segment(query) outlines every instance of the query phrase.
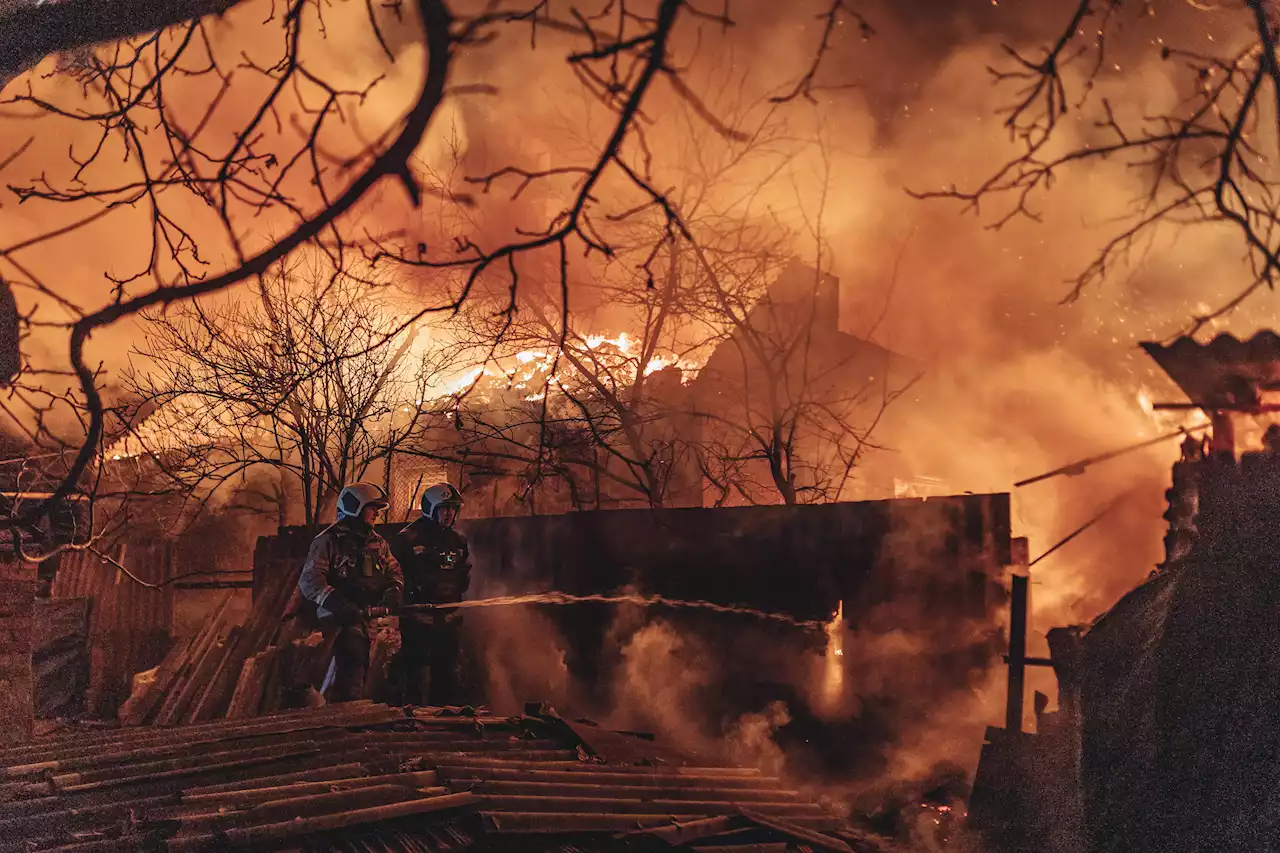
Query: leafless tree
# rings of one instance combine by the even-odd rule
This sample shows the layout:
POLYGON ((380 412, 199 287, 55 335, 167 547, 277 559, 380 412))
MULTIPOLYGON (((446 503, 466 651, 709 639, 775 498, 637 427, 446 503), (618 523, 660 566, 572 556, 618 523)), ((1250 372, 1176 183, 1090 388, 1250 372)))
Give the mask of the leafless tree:
MULTIPOLYGON (((732 24, 730 5, 712 13, 684 0, 603 4, 598 11, 561 10, 551 2, 488 3, 477 11, 442 0, 389 4, 180 0, 160 3, 14 0, 0 9, 0 73, 10 76, 5 106, 33 128, 0 162, 12 191, 32 213, 37 227, 0 245, 4 281, 20 297, 22 334, 66 335, 65 364, 45 366, 27 360, 12 386, 13 419, 28 429, 33 450, 74 451, 42 512, 50 512, 77 493, 92 491, 113 423, 102 375, 85 350, 95 334, 140 314, 254 280, 304 248, 325 254, 334 269, 349 269, 352 254, 455 274, 456 287, 426 303, 418 314, 457 308, 485 276, 499 279, 515 292, 521 256, 545 250, 559 256, 562 284, 570 252, 611 253, 591 224, 607 215, 606 190, 628 185, 681 229, 644 167, 644 138, 636 122, 655 89, 664 89, 692 106, 716 132, 732 136, 682 76, 673 41, 676 33, 705 29, 704 47, 732 24), (566 174, 579 180, 567 205, 516 239, 489 246, 481 235, 458 235, 451 247, 367 232, 356 217, 372 191, 390 177, 411 205, 420 205, 427 190, 414 156, 445 98, 485 95, 485 80, 456 81, 457 58, 515 30, 534 36, 539 50, 559 50, 584 86, 612 115, 610 126, 579 161, 545 172, 517 162, 480 182, 539 182, 566 174), (68 250, 105 226, 148 239, 120 240, 101 292, 69 291, 35 260, 68 250), (374 86, 410 61, 405 45, 422 45, 417 88, 394 120, 375 120, 360 112, 374 86), (361 38, 382 52, 384 63, 360 83, 333 70, 324 58, 346 49, 364 49, 361 38), (23 157, 54 139, 72 141, 66 168, 22 174, 23 157), (40 64, 57 53, 56 67, 40 64)), ((779 72, 779 100, 804 98, 814 89, 836 24, 853 13, 844 2, 824 3, 812 65, 779 72)))
POLYGON ((996 85, 1009 94, 1003 122, 1019 151, 974 186, 918 193, 920 197, 960 199, 975 212, 980 204, 995 212, 990 227, 997 228, 1018 217, 1036 218, 1056 178, 1103 161, 1121 162, 1143 178, 1144 188, 1134 197, 1132 212, 1075 280, 1068 297, 1073 299, 1123 265, 1131 252, 1163 227, 1233 228, 1247 259, 1248 279, 1222 304, 1194 317, 1190 332, 1223 315, 1261 289, 1274 289, 1280 266, 1280 186, 1280 69, 1276 57, 1279 7, 1271 0, 1243 0, 1202 7, 1184 0, 1076 0, 1057 11, 1062 21, 1052 38, 1032 52, 1005 47, 1005 61, 991 68, 996 85), (1161 59, 1179 91, 1175 108, 1128 117, 1106 94, 1149 59, 1161 59), (1133 56, 1122 67, 1115 57, 1118 42, 1136 28, 1148 55, 1133 56))
POLYGON ((822 503, 846 497, 857 466, 868 451, 879 449, 871 438, 889 406, 916 380, 885 350, 834 328, 832 279, 791 259, 748 255, 709 263, 700 289, 729 325, 729 333, 701 373, 694 411, 702 426, 697 447, 700 467, 720 503, 735 500, 751 503, 822 503))
POLYGON ((234 298, 212 308, 199 302, 145 314, 145 336, 137 362, 125 375, 126 388, 141 402, 140 419, 113 455, 142 458, 160 480, 175 485, 191 502, 186 519, 222 492, 270 482, 269 502, 283 511, 300 488, 304 522, 310 526, 326 516, 343 484, 366 477, 418 431, 427 384, 452 368, 445 349, 432 350, 429 361, 414 349, 421 331, 416 325, 394 336, 400 318, 391 305, 348 277, 297 265, 260 280, 255 298, 234 298))
MULTIPOLYGON (((875 446, 870 438, 890 405, 916 381, 905 364, 890 364, 890 352, 839 331, 837 281, 819 272, 832 257, 821 220, 831 182, 829 146, 818 127, 816 139, 793 131, 794 116, 782 116, 769 105, 726 110, 750 122, 749 143, 725 150, 725 157, 707 157, 707 146, 685 158, 687 178, 668 200, 683 230, 670 236, 669 258, 680 265, 680 310, 704 326, 695 338, 710 359, 702 369, 685 409, 699 426, 693 448, 702 475, 717 505, 728 501, 801 503, 834 501, 848 495, 858 462, 875 446), (780 175, 792 183, 796 212, 785 223, 762 197, 780 175), (810 161, 809 197, 796 185, 798 160, 810 161), (799 264, 803 245, 814 245, 812 269, 799 264), (745 182, 738 176, 743 165, 753 180, 745 182)), ((863 318, 872 335, 883 318, 863 318)))

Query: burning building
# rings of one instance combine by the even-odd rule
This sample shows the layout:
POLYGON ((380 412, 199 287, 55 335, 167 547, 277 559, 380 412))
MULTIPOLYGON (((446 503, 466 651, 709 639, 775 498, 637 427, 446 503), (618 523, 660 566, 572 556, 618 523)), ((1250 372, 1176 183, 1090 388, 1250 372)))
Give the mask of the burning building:
MULTIPOLYGON (((894 497, 896 484, 916 479, 901 454, 876 453, 881 446, 894 446, 896 427, 919 413, 917 401, 921 367, 908 358, 841 329, 841 285, 837 277, 794 262, 787 265, 757 302, 735 321, 730 335, 716 347, 692 385, 694 404, 707 435, 732 458, 751 457, 737 477, 737 502, 773 502, 760 496, 777 493, 785 503, 894 497)), ((715 477, 709 475, 706 489, 715 504, 715 477)))
MULTIPOLYGON (((254 373, 278 367, 251 362, 238 367, 241 387, 225 388, 216 359, 194 350, 158 368, 162 378, 132 380, 162 402, 141 406, 135 423, 106 451, 107 466, 122 483, 177 498, 150 511, 172 527, 186 510, 206 504, 205 492, 239 495, 282 525, 298 522, 283 506, 304 496, 317 521, 329 511, 320 491, 336 495, 337 473, 382 483, 392 498, 391 518, 409 518, 423 489, 442 479, 458 484, 469 497, 472 515, 552 514, 583 509, 821 502, 897 496, 915 477, 894 439, 902 424, 920 415, 920 368, 905 357, 840 329, 840 280, 793 261, 726 302, 718 328, 699 331, 701 343, 682 357, 659 346, 656 334, 570 334, 562 342, 541 328, 501 332, 537 349, 494 350, 495 331, 472 317, 450 333, 489 341, 453 359, 439 354, 457 345, 415 332, 398 344, 409 357, 363 356, 366 362, 312 365, 288 406, 269 396, 279 382, 254 373), (364 390, 356 372, 433 373, 393 383, 360 404, 333 411, 305 400, 309 392, 322 401, 348 385, 364 390), (319 447, 319 437, 356 433, 358 447, 319 447)), ((216 335, 200 314, 155 322, 157 341, 216 335)), ((306 297, 324 310, 332 337, 339 338, 344 294, 306 297)), ((227 311, 235 340, 254 333, 255 322, 239 309, 227 311)), ((285 277, 270 298, 282 304, 295 286, 285 277)))
POLYGON ((1043 715, 1036 735, 1025 734, 1012 711, 1006 728, 988 731, 971 814, 994 850, 1149 851, 1180 849, 1255 851, 1274 849, 1277 737, 1274 722, 1280 687, 1271 660, 1280 643, 1275 615, 1280 598, 1275 556, 1280 548, 1275 518, 1280 487, 1280 464, 1273 425, 1251 449, 1239 439, 1248 427, 1261 428, 1279 408, 1271 397, 1280 385, 1280 335, 1265 331, 1244 342, 1224 334, 1205 345, 1184 337, 1169 345, 1145 344, 1145 349, 1188 396, 1188 402, 1162 404, 1166 408, 1200 409, 1213 420, 1208 440, 1186 439, 1170 488, 1165 561, 1150 578, 1086 628, 1050 630, 1050 660, 1028 659, 1017 635, 1025 629, 1025 606, 1015 602, 1015 639, 1010 650, 1010 707, 1021 702, 1020 674, 1025 665, 1051 665, 1059 683, 1059 711, 1043 715))
MULTIPOLYGON (((725 296, 723 331, 710 336, 703 360, 658 354, 652 340, 627 334, 574 336, 560 352, 522 350, 504 364, 476 369, 465 376, 454 421, 429 430, 393 464, 414 471, 413 453, 445 462, 448 478, 473 495, 478 512, 490 516, 558 513, 575 510, 818 502, 903 496, 926 481, 912 467, 895 440, 902 425, 921 415, 921 368, 906 357, 840 329, 841 280, 792 260, 743 306, 725 296), (545 455, 541 466, 529 462, 534 446, 545 455), (546 401, 549 393, 567 400, 546 401)), ((945 494, 945 485, 934 482, 929 494, 945 494)))

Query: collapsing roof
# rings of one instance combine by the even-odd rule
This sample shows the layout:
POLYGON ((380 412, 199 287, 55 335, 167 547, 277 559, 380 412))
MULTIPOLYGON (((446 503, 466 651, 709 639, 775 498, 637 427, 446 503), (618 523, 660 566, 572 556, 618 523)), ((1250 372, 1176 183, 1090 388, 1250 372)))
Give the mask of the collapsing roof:
POLYGON ((804 848, 842 853, 877 853, 886 847, 853 830, 806 795, 752 769, 694 764, 642 738, 566 721, 545 710, 509 719, 436 709, 400 709, 360 702, 250 719, 176 728, 114 730, 51 738, 0 752, 0 848, 85 853, 136 849, 186 851, 211 849, 413 851, 559 849, 570 840, 576 850, 693 849, 729 846, 759 850, 804 848))

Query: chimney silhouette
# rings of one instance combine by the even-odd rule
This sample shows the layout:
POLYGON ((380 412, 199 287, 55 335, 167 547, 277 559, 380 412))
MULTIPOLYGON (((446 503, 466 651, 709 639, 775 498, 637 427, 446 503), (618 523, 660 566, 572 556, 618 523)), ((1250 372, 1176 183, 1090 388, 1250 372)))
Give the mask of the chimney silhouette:
POLYGON ((839 279, 834 276, 819 272, 814 268, 792 260, 782 271, 769 289, 769 299, 780 313, 785 313, 792 322, 807 322, 812 315, 814 333, 820 335, 834 335, 839 329, 839 279))

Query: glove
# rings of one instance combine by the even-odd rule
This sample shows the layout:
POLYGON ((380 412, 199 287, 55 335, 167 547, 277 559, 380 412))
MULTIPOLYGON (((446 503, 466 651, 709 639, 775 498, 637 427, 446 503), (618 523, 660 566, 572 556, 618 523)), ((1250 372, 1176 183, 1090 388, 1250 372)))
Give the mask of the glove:
POLYGON ((403 605, 403 600, 404 596, 402 588, 394 586, 386 590, 382 598, 382 606, 391 611, 398 611, 403 605))
POLYGON ((352 624, 360 620, 361 612, 359 608, 339 592, 335 590, 326 597, 324 603, 321 607, 333 614, 332 619, 338 624, 352 624))

